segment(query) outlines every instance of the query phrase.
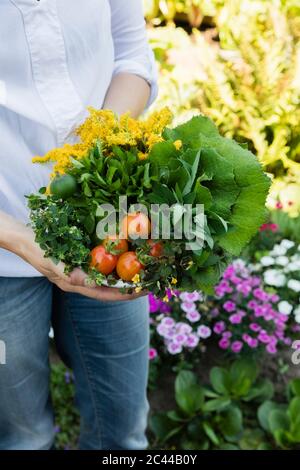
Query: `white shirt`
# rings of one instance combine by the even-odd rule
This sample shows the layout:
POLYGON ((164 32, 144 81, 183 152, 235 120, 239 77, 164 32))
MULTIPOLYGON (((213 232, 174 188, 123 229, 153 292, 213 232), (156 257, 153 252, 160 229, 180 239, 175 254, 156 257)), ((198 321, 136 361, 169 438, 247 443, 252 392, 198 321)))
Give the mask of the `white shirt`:
MULTIPOLYGON (((122 72, 129 72, 145 78, 151 86, 151 95, 148 105, 155 99, 157 92, 156 69, 153 54, 148 45, 142 7, 142 0, 0 0, 0 209, 24 222, 28 223, 28 212, 25 195, 35 192, 47 183, 51 167, 31 163, 33 155, 42 155, 52 148, 60 146, 70 138, 70 133, 87 115, 86 106, 101 107, 113 75, 122 72)), ((19 277, 40 275, 36 270, 12 253, 0 248, 0 276, 19 277)))

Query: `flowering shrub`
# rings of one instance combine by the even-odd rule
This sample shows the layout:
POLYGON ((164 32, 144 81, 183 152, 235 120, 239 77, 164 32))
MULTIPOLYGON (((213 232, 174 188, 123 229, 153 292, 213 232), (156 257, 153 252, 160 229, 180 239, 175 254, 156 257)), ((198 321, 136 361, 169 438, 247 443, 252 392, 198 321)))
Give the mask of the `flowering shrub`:
POLYGON ((216 286, 215 291, 217 297, 215 310, 217 315, 217 321, 214 323, 213 330, 220 338, 218 343, 220 348, 225 350, 229 350, 235 353, 239 353, 243 350, 264 350, 270 354, 276 354, 279 344, 291 344, 291 339, 285 335, 287 316, 278 310, 281 304, 279 296, 276 294, 267 292, 262 287, 262 281, 258 276, 252 275, 247 267, 241 260, 237 260, 225 270, 221 282, 216 286))
POLYGON ((300 308, 299 304, 300 296, 300 246, 291 240, 283 239, 280 243, 276 243, 270 251, 261 253, 258 263, 254 264, 252 268, 253 272, 258 273, 263 279, 265 286, 275 289, 279 295, 281 299, 278 305, 279 312, 287 317, 291 317, 290 324, 293 331, 300 331, 300 308))
POLYGON ((159 349, 172 355, 176 355, 183 352, 190 352, 199 346, 201 348, 205 340, 211 336, 212 332, 209 325, 210 321, 210 316, 204 315, 208 310, 206 305, 202 303, 203 299, 203 295, 198 292, 194 292, 190 293, 186 292, 172 294, 168 291, 168 302, 157 299, 151 293, 149 297, 151 317, 152 333, 153 341, 158 345, 157 349, 151 348, 149 353, 150 359, 154 359, 157 355, 159 349))

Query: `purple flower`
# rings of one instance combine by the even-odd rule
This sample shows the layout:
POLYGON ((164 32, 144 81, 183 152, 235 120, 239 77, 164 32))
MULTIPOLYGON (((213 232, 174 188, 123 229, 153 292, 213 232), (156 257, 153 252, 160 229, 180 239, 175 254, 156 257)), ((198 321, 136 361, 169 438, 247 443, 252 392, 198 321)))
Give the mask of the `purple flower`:
POLYGON ((69 372, 67 371, 64 375, 65 380, 66 384, 69 384, 71 381, 71 376, 69 372))
POLYGON ((186 317, 189 321, 193 323, 199 321, 201 317, 200 313, 196 311, 190 311, 186 313, 186 317))
POLYGON ((168 332, 169 332, 169 328, 161 323, 157 325, 156 329, 159 335, 165 337, 168 332))
POLYGON ((220 348, 224 350, 228 349, 230 345, 230 341, 228 339, 224 338, 220 339, 220 340, 218 344, 220 348))
POLYGON ((150 293, 148 297, 149 301, 150 313, 154 313, 158 311, 160 307, 161 301, 154 296, 154 295, 150 293))
POLYGON ((237 314, 233 314, 229 317, 229 321, 233 324, 240 324, 242 321, 242 316, 236 313, 237 314))
POLYGON ((149 360, 152 360, 156 358, 158 354, 156 349, 154 348, 149 348, 149 356, 148 354, 149 360))
POLYGON ((239 353, 243 347, 243 343, 240 341, 234 341, 231 346, 231 350, 235 353, 239 353))
POLYGON ((213 329, 213 330, 216 334, 220 334, 224 331, 226 327, 224 322, 222 321, 217 322, 214 326, 213 329))
POLYGON ((59 425, 55 425, 54 429, 54 433, 57 434, 61 432, 61 429, 59 425))
POLYGON ((235 311, 236 307, 236 304, 232 301, 226 301, 223 305, 224 310, 228 312, 232 312, 235 311))
POLYGON ((188 337, 185 344, 186 344, 187 347, 193 348, 197 346, 199 342, 199 339, 197 335, 192 333, 188 336, 188 337))
POLYGON ((209 337, 210 337, 212 332, 210 328, 205 325, 200 325, 197 330, 197 333, 199 337, 205 339, 209 337))

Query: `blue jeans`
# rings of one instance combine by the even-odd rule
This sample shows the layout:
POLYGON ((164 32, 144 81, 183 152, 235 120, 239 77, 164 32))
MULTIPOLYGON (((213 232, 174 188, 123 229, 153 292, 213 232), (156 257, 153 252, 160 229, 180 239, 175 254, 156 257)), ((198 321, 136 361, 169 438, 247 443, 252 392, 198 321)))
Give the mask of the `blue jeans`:
POLYGON ((58 351, 64 362, 73 369, 75 378, 76 400, 81 416, 81 429, 79 443, 80 449, 143 449, 147 447, 145 433, 148 410, 146 392, 148 373, 149 323, 148 314, 148 302, 146 297, 127 302, 100 302, 72 293, 64 293, 44 278, 0 278, 0 339, 6 343, 6 365, 0 364, 0 449, 50 449, 54 440, 53 414, 49 392, 48 333, 52 319, 58 351))

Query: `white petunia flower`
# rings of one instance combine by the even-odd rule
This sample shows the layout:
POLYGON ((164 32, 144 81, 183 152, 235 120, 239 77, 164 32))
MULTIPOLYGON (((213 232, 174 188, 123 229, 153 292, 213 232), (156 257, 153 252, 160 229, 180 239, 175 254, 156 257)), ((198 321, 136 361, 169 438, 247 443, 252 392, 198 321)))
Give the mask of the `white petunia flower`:
POLYGON ((264 256, 260 259, 260 263, 264 266, 267 266, 274 265, 275 261, 273 257, 269 256, 264 256))
POLYGON ((284 240, 281 240, 280 246, 284 247, 287 250, 293 247, 296 244, 292 241, 287 239, 282 239, 284 240))
POLYGON ((272 256, 281 256, 286 254, 286 248, 277 244, 275 244, 271 252, 269 254, 272 256))
POLYGON ((300 305, 298 306, 294 309, 294 312, 293 312, 295 316, 300 315, 300 305))
POLYGON ((293 308, 293 307, 289 302, 282 300, 284 301, 279 302, 278 305, 278 310, 281 314, 288 315, 292 312, 293 308))
POLYGON ((290 262, 285 268, 285 272, 290 272, 299 271, 300 269, 299 263, 297 262, 290 262))
POLYGON ((284 266, 288 265, 289 261, 289 258, 286 256, 279 256, 276 260, 276 264, 283 266, 284 266))
POLYGON ((264 276, 264 280, 266 284, 277 287, 281 287, 285 285, 286 283, 286 278, 284 274, 282 272, 275 269, 270 269, 265 271, 264 276))
POLYGON ((300 292, 300 281, 299 281, 295 279, 290 279, 287 284, 287 287, 291 289, 296 292, 300 292))

